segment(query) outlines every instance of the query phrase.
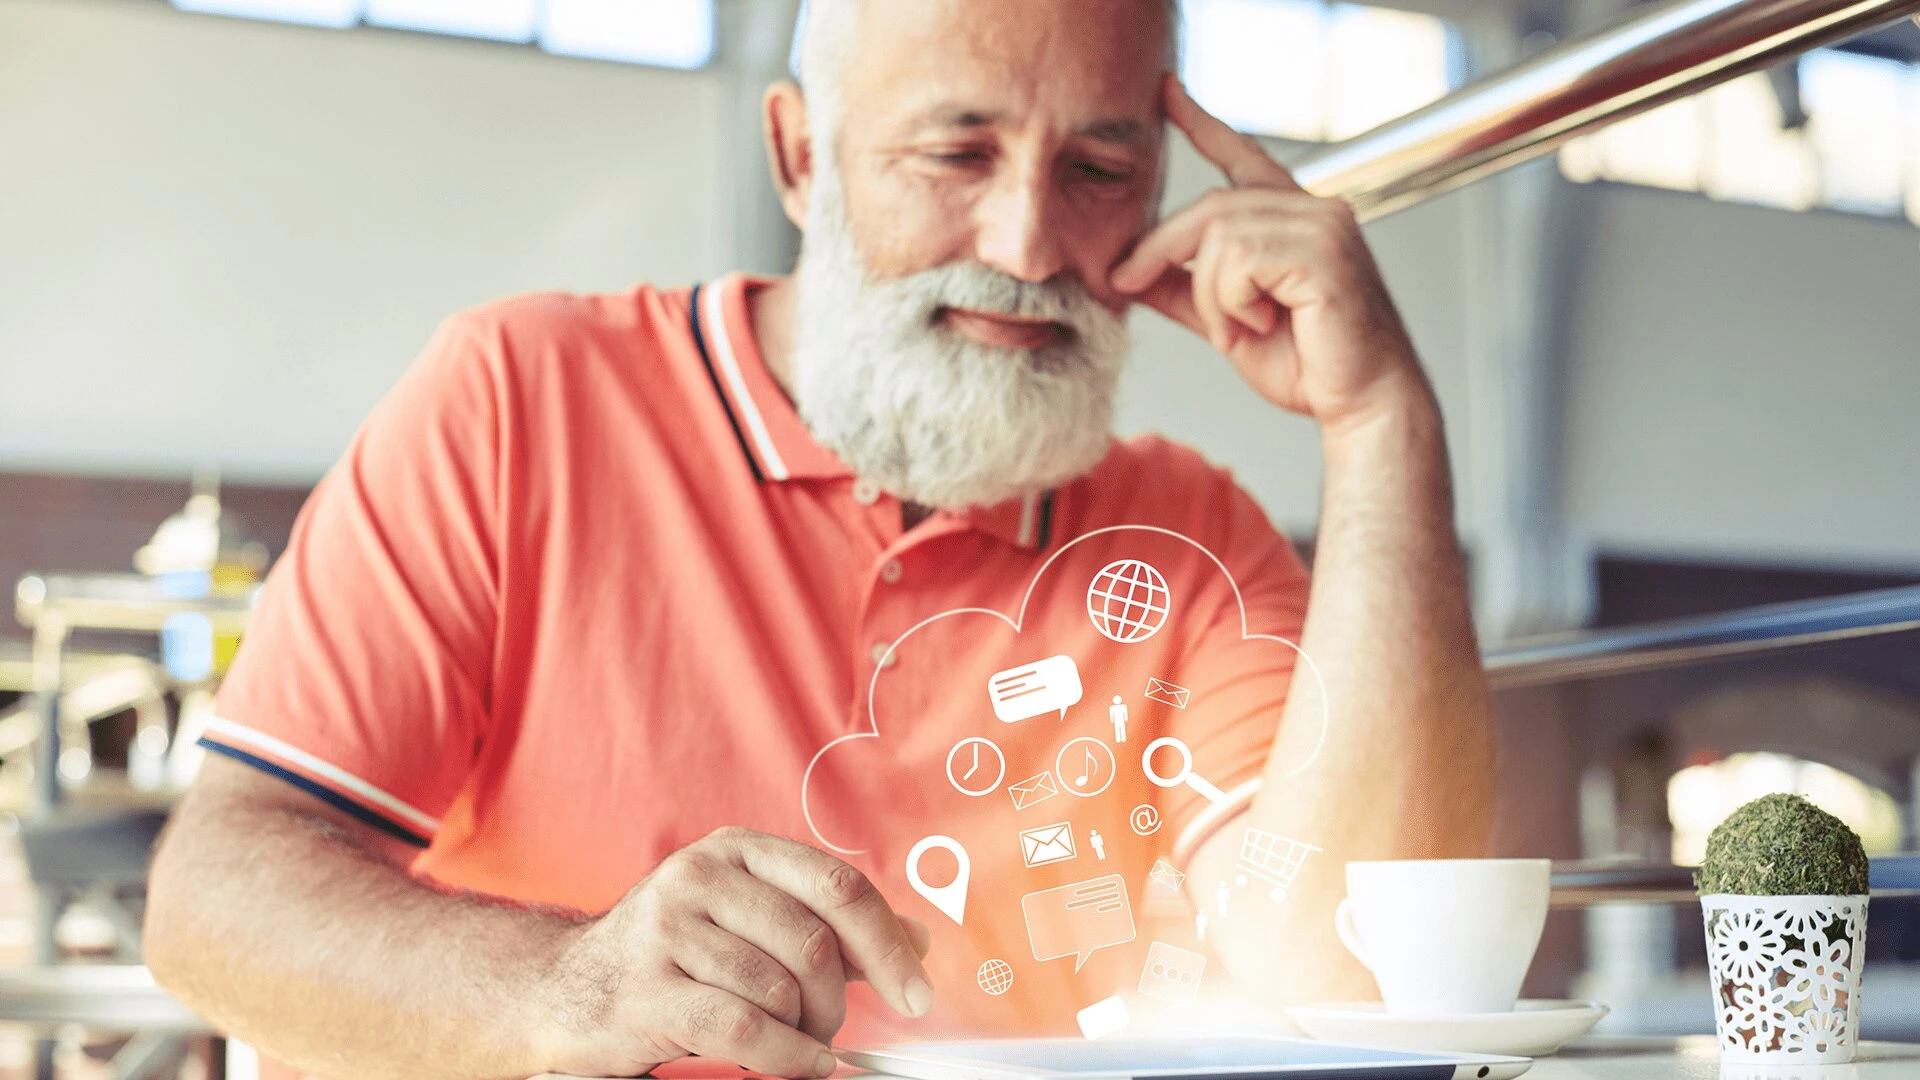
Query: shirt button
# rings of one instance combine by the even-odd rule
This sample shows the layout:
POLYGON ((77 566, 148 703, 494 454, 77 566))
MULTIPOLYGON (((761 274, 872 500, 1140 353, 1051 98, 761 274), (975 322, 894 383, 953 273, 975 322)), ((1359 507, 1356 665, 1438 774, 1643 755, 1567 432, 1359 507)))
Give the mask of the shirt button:
POLYGON ((890 642, 875 642, 871 649, 871 655, 875 664, 882 670, 889 668, 897 662, 898 656, 897 652, 890 652, 890 642))
POLYGON ((883 581, 889 584, 899 583, 904 574, 904 570, 900 561, 896 559, 889 559, 880 568, 880 576, 883 581))
POLYGON ((880 494, 879 488, 871 481, 864 479, 858 479, 852 486, 852 496, 857 502, 863 505, 871 505, 876 502, 880 494))

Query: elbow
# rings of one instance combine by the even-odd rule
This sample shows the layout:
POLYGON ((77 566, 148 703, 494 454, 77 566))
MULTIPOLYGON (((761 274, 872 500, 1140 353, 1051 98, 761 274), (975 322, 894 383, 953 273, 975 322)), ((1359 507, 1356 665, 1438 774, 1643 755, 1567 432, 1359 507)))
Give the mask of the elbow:
POLYGON ((210 820, 192 794, 183 802, 156 844, 150 865, 142 934, 142 958, 158 984, 190 1007, 205 1014, 209 993, 217 993, 229 966, 231 946, 237 929, 225 913, 235 883, 222 880, 234 870, 231 860, 209 856, 220 849, 216 820, 210 820))
POLYGON ((180 864, 184 861, 176 831, 170 827, 157 844, 151 863, 142 932, 142 957, 158 984, 178 996, 181 985, 189 980, 189 960, 194 951, 189 942, 192 911, 186 880, 192 875, 180 864))

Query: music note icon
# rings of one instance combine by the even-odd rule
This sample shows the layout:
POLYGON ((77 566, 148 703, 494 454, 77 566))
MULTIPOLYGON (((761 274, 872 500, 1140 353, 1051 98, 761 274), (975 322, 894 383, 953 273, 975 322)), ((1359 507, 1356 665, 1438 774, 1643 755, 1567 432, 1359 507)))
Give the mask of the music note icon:
POLYGON ((1113 781, 1116 772, 1114 755, 1107 744, 1094 737, 1080 737, 1069 741, 1056 756, 1055 771, 1062 779, 1073 777, 1072 784, 1062 786, 1068 794, 1083 797, 1092 797, 1105 791, 1113 781), (1070 770, 1068 764, 1069 760, 1076 763, 1070 770))

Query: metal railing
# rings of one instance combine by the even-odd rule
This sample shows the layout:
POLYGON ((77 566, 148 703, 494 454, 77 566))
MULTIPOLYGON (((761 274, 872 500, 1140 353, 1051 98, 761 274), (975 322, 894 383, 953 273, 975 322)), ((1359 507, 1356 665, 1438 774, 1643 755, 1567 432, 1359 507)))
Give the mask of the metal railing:
MULTIPOLYGON (((1556 907, 1583 907, 1605 902, 1689 903, 1697 898, 1692 867, 1660 863, 1607 860, 1581 861, 1555 860, 1552 876, 1552 904, 1556 907)), ((1873 900, 1920 898, 1920 855, 1881 856, 1870 860, 1869 886, 1873 900)))
MULTIPOLYGON (((1607 630, 1578 632, 1522 640, 1484 654, 1483 661, 1493 687, 1502 689, 1632 673, 1772 650, 1920 629, 1920 586, 1907 586, 1755 607, 1711 615, 1607 630)), ((1580 907, 1602 902, 1688 902, 1695 896, 1689 868, 1657 863, 1604 861, 1587 863, 1556 861, 1553 876, 1553 904, 1558 907, 1580 907)), ((1877 899, 1920 898, 1920 854, 1873 859, 1871 893, 1877 899)))
POLYGON ((1920 629, 1920 586, 1907 586, 1754 607, 1717 614, 1603 630, 1572 632, 1517 640, 1485 654, 1483 661, 1494 688, 1500 689, 1643 671, 1762 651, 1920 629))
POLYGON ((1685 0, 1653 7, 1590 36, 1553 47, 1413 113, 1310 155, 1293 167, 1296 178, 1312 192, 1346 197, 1364 220, 1384 215, 1548 152, 1574 136, 1771 65, 1802 52, 1851 37, 1920 11, 1920 0, 1685 0))

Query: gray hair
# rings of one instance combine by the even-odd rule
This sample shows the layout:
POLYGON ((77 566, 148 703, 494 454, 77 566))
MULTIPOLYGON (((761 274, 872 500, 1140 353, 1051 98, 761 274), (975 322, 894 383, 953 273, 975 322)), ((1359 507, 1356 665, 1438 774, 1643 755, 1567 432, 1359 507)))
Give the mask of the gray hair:
MULTIPOLYGON (((860 0, 802 0, 790 57, 790 70, 807 98, 809 121, 817 143, 830 146, 840 121, 839 74, 855 43, 860 0)), ((1161 0, 1169 31, 1164 61, 1169 70, 1178 70, 1183 30, 1180 0, 1161 0)))

